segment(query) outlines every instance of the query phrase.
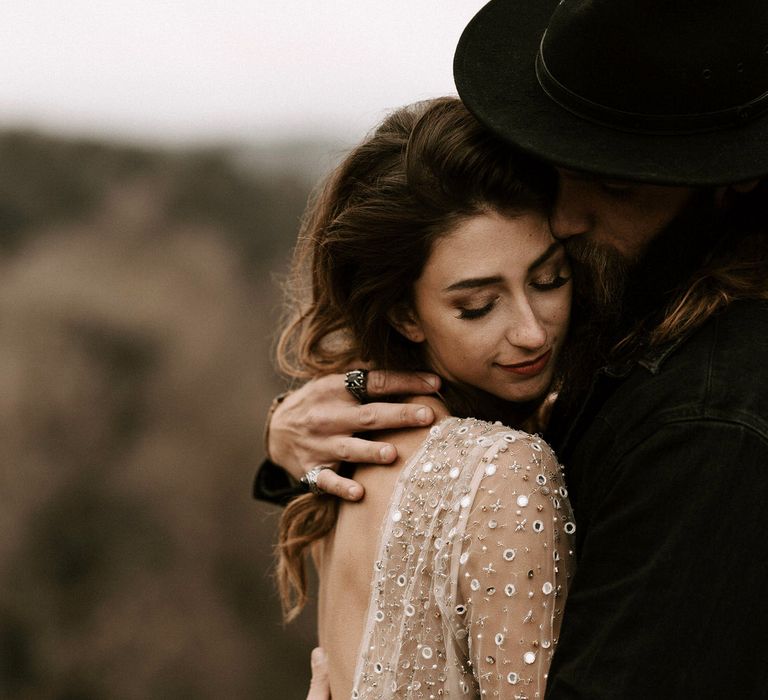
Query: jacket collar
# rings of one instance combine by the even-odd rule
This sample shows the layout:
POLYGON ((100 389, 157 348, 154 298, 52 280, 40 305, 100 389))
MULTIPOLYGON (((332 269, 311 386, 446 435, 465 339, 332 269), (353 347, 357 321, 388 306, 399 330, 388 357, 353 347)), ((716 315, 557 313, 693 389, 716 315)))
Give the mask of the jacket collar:
POLYGON ((693 328, 667 343, 651 348, 638 358, 631 360, 626 360, 605 365, 598 370, 598 374, 602 374, 613 379, 625 379, 638 364, 652 374, 658 374, 669 356, 673 354, 693 333, 693 328))
POLYGON ((663 364, 690 336, 696 329, 691 329, 669 342, 648 350, 638 358, 606 365, 599 369, 597 373, 616 379, 622 379, 628 376, 637 364, 654 375, 659 373, 663 364))
POLYGON ((662 365, 667 359, 671 355, 689 338, 694 330, 689 330, 668 343, 652 349, 648 350, 645 355, 636 362, 646 369, 652 374, 658 374, 662 365))

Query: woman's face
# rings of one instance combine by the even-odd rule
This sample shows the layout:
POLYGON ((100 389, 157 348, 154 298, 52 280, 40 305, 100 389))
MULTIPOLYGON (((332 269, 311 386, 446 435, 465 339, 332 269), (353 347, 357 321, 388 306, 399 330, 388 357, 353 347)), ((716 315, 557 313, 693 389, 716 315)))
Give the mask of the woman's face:
POLYGON ((552 237, 546 217, 536 213, 526 213, 512 218, 491 212, 470 218, 436 242, 421 275, 414 287, 414 307, 408 321, 399 327, 412 341, 424 343, 432 368, 448 380, 468 384, 508 401, 527 401, 544 395, 551 384, 555 364, 567 331, 571 298, 570 269, 562 246, 552 237))

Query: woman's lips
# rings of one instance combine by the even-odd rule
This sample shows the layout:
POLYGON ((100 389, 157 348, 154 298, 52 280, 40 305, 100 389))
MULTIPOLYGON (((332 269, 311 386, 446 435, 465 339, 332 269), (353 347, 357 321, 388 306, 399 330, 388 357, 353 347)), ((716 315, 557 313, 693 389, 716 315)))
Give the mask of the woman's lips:
POLYGON ((501 369, 508 372, 523 376, 534 376, 540 373, 547 365, 551 355, 551 349, 532 361, 509 365, 497 364, 501 369))

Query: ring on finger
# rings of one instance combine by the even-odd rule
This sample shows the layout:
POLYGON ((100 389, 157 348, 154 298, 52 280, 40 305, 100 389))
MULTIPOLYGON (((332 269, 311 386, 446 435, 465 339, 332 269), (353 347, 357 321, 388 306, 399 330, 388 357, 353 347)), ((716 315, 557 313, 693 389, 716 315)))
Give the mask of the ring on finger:
POLYGON ((311 493, 318 495, 326 492, 318 486, 317 481, 318 477, 321 471, 327 469, 331 469, 331 467, 326 465, 319 465, 314 467, 308 471, 300 478, 300 482, 306 486, 311 493))
POLYGON ((345 373, 345 387, 356 400, 362 404, 370 400, 367 390, 368 369, 355 369, 345 373))

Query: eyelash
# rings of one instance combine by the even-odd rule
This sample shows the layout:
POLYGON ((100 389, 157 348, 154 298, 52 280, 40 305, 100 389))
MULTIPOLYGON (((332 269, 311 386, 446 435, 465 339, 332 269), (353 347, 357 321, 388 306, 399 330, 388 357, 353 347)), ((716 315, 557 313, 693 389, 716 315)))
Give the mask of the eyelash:
POLYGON ((471 320, 479 318, 490 312, 495 305, 496 298, 482 307, 478 308, 460 308, 458 318, 463 319, 471 320))
MULTIPOLYGON (((459 307, 458 319, 468 320, 472 320, 480 318, 488 314, 494 307, 499 298, 495 298, 483 306, 476 308, 459 307)), ((538 291, 551 291, 560 288, 569 282, 571 278, 558 274, 555 278, 548 282, 531 283, 531 286, 538 291)))
POLYGON ((532 286, 539 291, 548 291, 560 288, 570 281, 571 278, 558 274, 555 278, 548 282, 536 282, 532 283, 532 286))

